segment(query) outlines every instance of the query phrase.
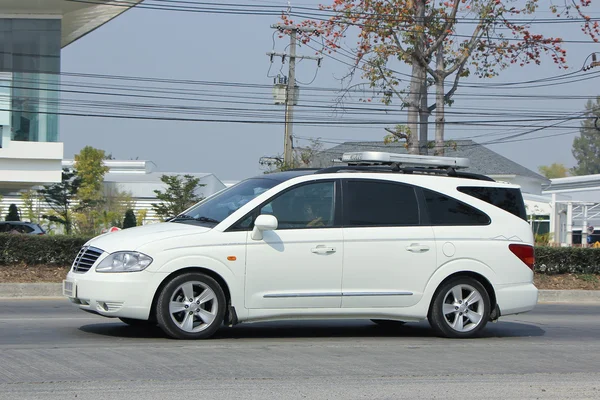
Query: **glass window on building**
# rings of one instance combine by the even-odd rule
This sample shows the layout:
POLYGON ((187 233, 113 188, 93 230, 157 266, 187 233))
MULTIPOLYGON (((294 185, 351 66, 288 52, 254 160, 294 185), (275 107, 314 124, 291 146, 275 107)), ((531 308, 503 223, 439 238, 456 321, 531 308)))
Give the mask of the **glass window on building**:
POLYGON ((57 116, 59 99, 61 31, 61 21, 53 19, 0 19, 0 72, 11 73, 11 89, 10 120, 11 140, 20 141, 30 141, 53 142, 58 141, 58 120, 57 116))
MULTIPOLYGON (((11 112, 11 85, 10 74, 0 72, 0 149, 3 145, 5 132, 10 132, 11 112)), ((9 139, 11 134, 8 134, 9 139)))

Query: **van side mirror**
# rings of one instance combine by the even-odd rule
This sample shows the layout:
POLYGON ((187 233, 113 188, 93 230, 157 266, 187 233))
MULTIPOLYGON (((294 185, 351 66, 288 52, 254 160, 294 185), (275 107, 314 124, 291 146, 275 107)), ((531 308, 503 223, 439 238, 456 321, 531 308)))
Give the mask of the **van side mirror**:
POLYGON ((276 230, 278 226, 278 221, 276 217, 272 215, 263 214, 258 216, 255 221, 253 230, 251 236, 252 240, 262 240, 264 231, 276 230))

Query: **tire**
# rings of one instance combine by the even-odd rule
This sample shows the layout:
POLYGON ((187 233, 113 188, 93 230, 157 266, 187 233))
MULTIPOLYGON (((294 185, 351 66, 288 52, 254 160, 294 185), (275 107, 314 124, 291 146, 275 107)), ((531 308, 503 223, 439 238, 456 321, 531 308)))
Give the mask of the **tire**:
POLYGON ((151 327, 156 326, 156 322, 155 321, 126 318, 119 317, 119 321, 120 320, 124 323, 130 326, 137 327, 151 327))
POLYGON ((489 294, 481 283, 471 277, 458 277, 443 284, 437 290, 428 316, 429 322, 438 335, 449 338, 468 338, 477 337, 484 328, 489 320, 491 309, 489 294))
POLYGON ((396 328, 401 326, 405 324, 407 322, 395 320, 374 319, 371 319, 372 322, 382 327, 387 328, 396 328))
POLYGON ((187 273, 175 277, 163 287, 157 301, 157 322, 161 329, 172 338, 181 339, 205 339, 213 335, 223 323, 226 306, 226 301, 224 293, 220 285, 212 278, 201 273, 187 273))

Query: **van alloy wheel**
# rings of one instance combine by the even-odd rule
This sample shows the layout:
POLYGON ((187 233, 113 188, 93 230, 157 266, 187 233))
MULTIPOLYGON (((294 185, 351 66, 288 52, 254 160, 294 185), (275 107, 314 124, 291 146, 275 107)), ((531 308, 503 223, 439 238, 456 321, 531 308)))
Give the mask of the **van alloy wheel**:
POLYGON ((193 333, 202 331, 209 327, 215 319, 219 305, 214 291, 204 283, 196 281, 182 283, 173 292, 169 305, 169 312, 171 319, 179 328, 188 333, 193 333))
POLYGON ((164 286, 157 301, 156 316, 158 324, 169 336, 179 339, 201 339, 211 337, 219 328, 223 322, 227 305, 223 289, 214 279, 201 273, 194 272, 183 274, 175 277, 164 286))
POLYGON ((490 317, 491 307, 490 297, 484 286, 474 278, 465 276, 454 278, 442 284, 437 290, 430 308, 428 318, 431 325, 440 336, 452 338, 467 338, 476 337, 486 325, 490 317))
POLYGON ((444 318, 451 328, 459 332, 468 332, 475 329, 482 322, 484 307, 482 296, 476 289, 469 285, 462 284, 458 284, 447 292, 444 300, 443 309, 444 318))

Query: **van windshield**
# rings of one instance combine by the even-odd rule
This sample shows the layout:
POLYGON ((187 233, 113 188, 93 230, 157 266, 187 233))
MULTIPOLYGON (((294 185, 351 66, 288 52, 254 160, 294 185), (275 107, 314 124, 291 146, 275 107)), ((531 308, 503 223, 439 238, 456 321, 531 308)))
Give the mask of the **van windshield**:
POLYGON ((216 225, 244 205, 266 191, 280 183, 276 180, 263 178, 252 178, 243 181, 235 185, 221 191, 203 200, 181 214, 169 220, 169 222, 174 222, 195 223, 203 225, 216 225))

